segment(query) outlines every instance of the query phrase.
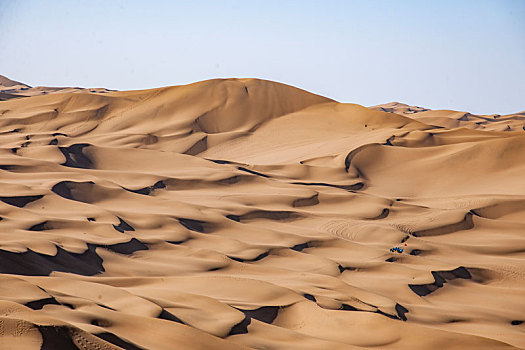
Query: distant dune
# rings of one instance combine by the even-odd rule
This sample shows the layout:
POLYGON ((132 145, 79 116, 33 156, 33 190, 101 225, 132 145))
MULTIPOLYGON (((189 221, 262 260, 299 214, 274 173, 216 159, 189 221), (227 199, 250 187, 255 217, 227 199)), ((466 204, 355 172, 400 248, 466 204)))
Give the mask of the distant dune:
POLYGON ((466 112, 427 109, 395 102, 368 108, 356 104, 342 103, 287 85, 256 79, 216 79, 185 85, 138 91, 112 91, 103 89, 32 87, 0 76, 0 255, 0 349, 525 349, 525 112, 508 115, 476 115, 466 112))
POLYGON ((34 96, 43 95, 51 93, 81 92, 90 92, 105 93, 113 90, 102 88, 89 88, 91 89, 75 87, 74 88, 68 87, 46 87, 42 86, 32 87, 26 84, 14 81, 4 76, 0 75, 0 101, 4 101, 12 98, 16 98, 34 96))

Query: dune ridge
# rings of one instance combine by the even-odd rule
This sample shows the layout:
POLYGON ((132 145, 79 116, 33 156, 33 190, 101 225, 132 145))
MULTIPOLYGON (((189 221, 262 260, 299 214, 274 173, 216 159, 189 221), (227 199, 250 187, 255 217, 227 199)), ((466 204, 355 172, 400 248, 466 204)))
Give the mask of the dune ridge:
POLYGON ((2 93, 15 95, 0 104, 0 348, 23 349, 320 349, 481 349, 525 349, 525 236, 525 181, 525 118, 523 112, 505 116, 480 116, 458 111, 436 111, 394 103, 368 108, 356 104, 342 103, 284 84, 255 79, 216 79, 187 85, 137 91, 48 89, 46 94, 22 94, 27 85, 1 78, 2 93))

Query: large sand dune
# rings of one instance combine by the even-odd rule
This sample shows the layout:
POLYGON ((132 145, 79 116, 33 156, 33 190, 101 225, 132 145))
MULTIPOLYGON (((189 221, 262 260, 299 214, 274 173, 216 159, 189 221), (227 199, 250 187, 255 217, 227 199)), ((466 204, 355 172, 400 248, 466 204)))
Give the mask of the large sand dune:
POLYGON ((255 79, 224 79, 150 90, 113 92, 103 89, 60 89, 23 95, 34 87, 2 80, 6 97, 0 106, 0 349, 370 349, 525 349, 525 114, 480 116, 458 111, 436 111, 394 103, 371 108, 337 102, 287 85, 255 79))

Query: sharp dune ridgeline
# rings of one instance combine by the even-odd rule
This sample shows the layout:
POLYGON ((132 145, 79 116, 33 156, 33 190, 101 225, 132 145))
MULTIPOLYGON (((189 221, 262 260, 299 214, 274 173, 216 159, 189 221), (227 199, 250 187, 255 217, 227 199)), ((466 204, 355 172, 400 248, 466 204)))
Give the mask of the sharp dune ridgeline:
POLYGON ((139 91, 114 91, 103 89, 33 87, 1 77, 0 86, 0 349, 525 349, 525 112, 508 115, 476 115, 466 112, 429 109, 393 103, 368 108, 355 104, 342 103, 284 84, 255 79, 217 79, 192 84, 139 91))

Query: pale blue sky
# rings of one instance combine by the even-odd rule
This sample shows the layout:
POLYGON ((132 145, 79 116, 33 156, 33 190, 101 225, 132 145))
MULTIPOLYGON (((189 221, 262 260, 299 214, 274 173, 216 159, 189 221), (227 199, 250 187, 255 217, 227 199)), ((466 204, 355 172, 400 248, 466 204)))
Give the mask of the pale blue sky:
POLYGON ((345 102, 367 105, 396 101, 434 108, 446 108, 481 113, 507 113, 525 110, 525 0, 473 1, 286 1, 92 1, 22 1, 0 0, 0 74, 32 85, 106 87, 122 90, 177 85, 218 77, 253 77, 283 82, 345 102))

